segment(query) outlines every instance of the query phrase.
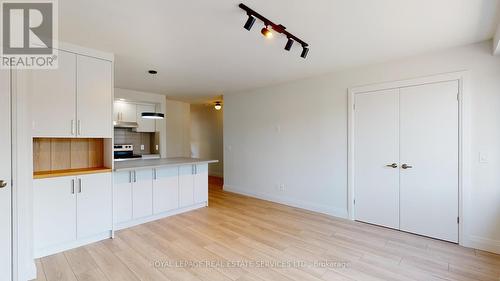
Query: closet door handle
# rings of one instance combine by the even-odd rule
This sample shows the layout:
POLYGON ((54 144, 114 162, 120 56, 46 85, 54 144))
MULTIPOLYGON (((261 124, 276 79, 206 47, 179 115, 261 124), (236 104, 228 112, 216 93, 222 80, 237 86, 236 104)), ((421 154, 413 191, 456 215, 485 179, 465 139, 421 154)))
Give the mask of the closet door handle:
POLYGON ((71 120, 71 135, 75 135, 75 120, 71 120))
POLYGON ((400 167, 402 167, 402 169, 410 169, 414 167, 406 164, 404 164, 400 167))
POLYGON ((390 167, 396 169, 394 168, 398 168, 398 164, 397 163, 394 163, 386 165, 386 167, 390 167))
POLYGON ((77 131, 78 135, 81 135, 81 122, 82 121, 78 120, 77 125, 77 131))

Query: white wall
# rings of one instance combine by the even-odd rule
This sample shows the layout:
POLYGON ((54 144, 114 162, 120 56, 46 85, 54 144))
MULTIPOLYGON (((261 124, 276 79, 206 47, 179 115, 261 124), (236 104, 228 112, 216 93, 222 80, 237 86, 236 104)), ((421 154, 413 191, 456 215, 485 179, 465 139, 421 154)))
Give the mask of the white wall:
POLYGON ((169 100, 167 100, 166 105, 167 111, 165 121, 166 119, 167 157, 190 157, 190 104, 184 102, 169 100))
POLYGON ((491 48, 492 42, 485 42, 478 44, 456 48, 396 61, 342 71, 319 77, 242 93, 226 93, 224 101, 225 105, 224 122, 224 165, 225 189, 343 217, 347 217, 347 89, 351 87, 463 70, 469 70, 469 78, 466 90, 470 95, 471 133, 472 176, 470 198, 464 198, 467 202, 465 221, 467 228, 464 234, 467 245, 500 253, 500 57, 492 55, 491 48), (489 164, 478 163, 479 152, 486 152, 489 156, 489 164), (280 192, 279 184, 284 184, 285 190, 280 192))
MULTIPOLYGON (((167 101, 165 95, 156 94, 152 93, 136 91, 127 89, 115 88, 114 95, 115 99, 122 98, 130 101, 143 102, 158 104, 160 108, 155 109, 158 111, 164 113, 168 116, 166 105, 167 101)), ((164 119, 162 120, 156 120, 156 129, 160 134, 160 154, 162 158, 167 157, 167 143, 166 120, 164 119)))
POLYGON ((193 104, 191 107, 191 156, 196 158, 211 159, 219 160, 219 162, 209 165, 209 175, 223 177, 223 110, 216 111, 213 106, 209 106, 201 104, 193 104))

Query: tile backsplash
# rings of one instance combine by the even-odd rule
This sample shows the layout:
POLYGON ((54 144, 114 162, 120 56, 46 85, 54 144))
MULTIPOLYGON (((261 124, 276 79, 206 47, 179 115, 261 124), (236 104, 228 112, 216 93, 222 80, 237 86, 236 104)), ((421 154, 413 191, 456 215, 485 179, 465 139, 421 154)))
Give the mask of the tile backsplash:
POLYGON ((155 146, 159 143, 157 143, 158 138, 156 135, 159 133, 151 133, 135 132, 131 129, 125 128, 114 128, 114 144, 132 144, 134 147, 134 154, 140 155, 147 154, 158 154, 159 152, 155 150, 155 146), (144 150, 141 150, 141 145, 144 145, 144 150))

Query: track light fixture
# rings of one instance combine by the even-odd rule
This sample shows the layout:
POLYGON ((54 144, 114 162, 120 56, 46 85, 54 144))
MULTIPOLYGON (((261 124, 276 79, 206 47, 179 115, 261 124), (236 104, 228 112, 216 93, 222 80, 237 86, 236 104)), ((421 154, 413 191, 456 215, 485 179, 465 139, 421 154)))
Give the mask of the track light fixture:
POLYGON ((256 18, 250 15, 249 15, 248 19, 244 26, 244 28, 248 30, 249 32, 252 29, 254 22, 255 24, 256 18))
POLYGON ((263 28, 262 28, 261 32, 263 35, 265 37, 269 39, 271 39, 273 36, 273 34, 267 26, 263 28))
POLYGON ((286 51, 290 51, 292 47, 294 42, 293 39, 289 38, 288 39, 288 40, 286 44, 285 49, 286 51))
POLYGON ((244 26, 244 28, 250 31, 257 18, 263 22, 265 26, 260 32, 267 38, 273 38, 273 32, 271 32, 271 29, 277 33, 282 34, 286 36, 288 40, 285 47, 285 50, 290 51, 295 41, 301 45, 303 49, 301 55, 301 57, 305 59, 309 51, 309 44, 300 39, 287 31, 283 25, 278 25, 256 12, 244 4, 240 2, 239 7, 247 12, 248 18, 244 26))
POLYGON ((306 58, 309 51, 309 48, 305 46, 303 46, 303 50, 301 54, 301 57, 305 59, 306 58))

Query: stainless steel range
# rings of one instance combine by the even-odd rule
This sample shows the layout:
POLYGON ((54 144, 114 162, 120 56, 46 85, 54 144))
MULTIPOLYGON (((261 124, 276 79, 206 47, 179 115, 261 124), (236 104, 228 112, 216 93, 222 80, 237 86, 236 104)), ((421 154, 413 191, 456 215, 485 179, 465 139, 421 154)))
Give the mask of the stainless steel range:
POLYGON ((114 145, 114 157, 115 161, 120 161, 137 159, 141 159, 142 157, 143 156, 139 155, 133 153, 135 147, 131 144, 121 144, 119 145, 114 145))

